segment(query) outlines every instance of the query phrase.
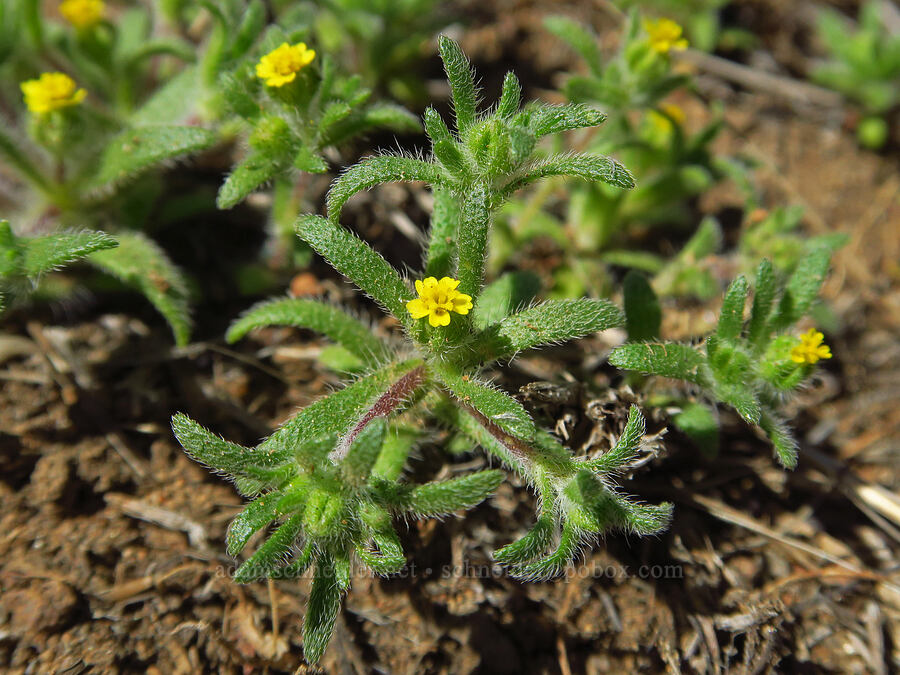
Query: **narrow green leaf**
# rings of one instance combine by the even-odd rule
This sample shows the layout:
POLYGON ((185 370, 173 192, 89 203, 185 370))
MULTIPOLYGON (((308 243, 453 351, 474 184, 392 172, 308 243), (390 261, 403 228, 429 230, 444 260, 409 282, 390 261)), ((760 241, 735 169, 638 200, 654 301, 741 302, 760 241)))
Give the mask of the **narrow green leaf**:
POLYGON ((372 538, 377 547, 377 552, 370 550, 366 545, 356 544, 355 549, 357 554, 361 560, 378 574, 385 575, 397 573, 406 565, 406 559, 399 538, 389 525, 387 528, 374 532, 372 538))
POLYGON ((458 44, 454 40, 442 35, 439 39, 439 49, 451 90, 451 100, 453 105, 457 128, 460 134, 464 134, 475 122, 478 100, 478 93, 475 83, 475 76, 471 66, 458 44))
POLYGON ((96 251, 114 248, 119 244, 114 238, 102 232, 94 231, 74 231, 72 232, 61 232, 40 237, 22 239, 22 255, 21 262, 23 274, 31 279, 35 279, 44 273, 60 267, 96 251))
POLYGON ((264 183, 272 179, 278 171, 278 164, 270 159, 254 153, 240 161, 232 170, 218 192, 216 204, 219 209, 230 209, 242 201, 264 183))
POLYGON ((252 330, 272 325, 293 326, 320 332, 355 355, 365 363, 371 365, 383 362, 389 353, 387 345, 373 334, 370 326, 340 309, 320 301, 297 298, 281 298, 262 302, 248 309, 227 331, 226 340, 230 343, 234 343, 252 330))
POLYGON ((425 111, 423 118, 426 133, 433 144, 443 141, 454 141, 453 137, 449 129, 440 114, 433 108, 429 106, 425 111))
POLYGON ((584 298, 573 300, 551 300, 514 314, 489 327, 479 336, 477 344, 481 354, 490 360, 513 357, 518 352, 541 345, 560 342, 581 337, 623 325, 625 320, 620 309, 606 300, 584 298))
POLYGON ((404 304, 412 298, 412 294, 395 269, 379 254, 355 235, 338 224, 318 216, 306 215, 299 218, 295 224, 296 233, 308 243, 338 271, 344 275, 404 324, 409 324, 411 320, 404 304))
POLYGON ((718 398, 723 402, 734 408, 745 421, 750 424, 759 424, 761 412, 760 403, 756 395, 746 386, 742 384, 736 384, 728 386, 721 386, 716 387, 715 392, 718 398))
POLYGON ((439 278, 450 275, 457 254, 456 243, 456 233, 459 222, 460 211, 456 197, 450 190, 443 188, 435 188, 433 192, 434 200, 434 208, 431 220, 431 231, 429 237, 429 244, 425 267, 425 276, 432 276, 439 278))
POLYGON ((433 152, 435 157, 446 170, 450 174, 459 180, 465 182, 469 182, 471 175, 469 164, 467 160, 460 149, 459 144, 454 140, 445 139, 435 142, 433 148, 433 152))
POLYGON ((473 325, 479 330, 484 330, 489 326, 500 321, 516 311, 522 309, 531 303, 541 290, 541 280, 536 274, 530 271, 514 271, 503 275, 483 289, 473 310, 473 325))
POLYGON ((477 411, 489 421, 507 433, 527 443, 534 437, 536 431, 533 419, 520 403, 501 390, 488 384, 476 381, 473 377, 462 374, 451 365, 435 361, 430 364, 438 378, 452 393, 459 400, 477 411))
POLYGON ((396 480, 402 473, 408 457, 417 438, 417 434, 402 428, 392 428, 386 436, 379 455, 372 469, 372 475, 390 481, 396 480))
POLYGON ((478 185, 466 196, 463 206, 461 225, 457 232, 458 264, 459 291, 470 295, 474 302, 477 298, 483 281, 490 216, 487 194, 483 186, 478 185))
POLYGON ((502 198, 507 198, 519 189, 542 178, 553 176, 568 176, 607 183, 625 189, 631 189, 635 185, 633 177, 625 167, 613 159, 597 155, 571 154, 573 155, 556 155, 535 163, 501 189, 500 194, 502 198))
POLYGON ((257 550, 254 554, 238 567, 233 578, 236 583, 245 584, 267 577, 274 570, 287 564, 291 553, 302 530, 302 514, 296 514, 279 526, 275 531, 257 550))
POLYGON ((560 538, 555 550, 545 557, 535 562, 520 565, 516 565, 511 568, 511 575, 516 578, 529 581, 543 581, 559 575, 574 558, 579 548, 582 534, 578 528, 568 520, 563 526, 560 538))
POLYGON ((785 289, 771 322, 772 329, 777 331, 786 329, 806 314, 817 296, 827 274, 830 262, 831 251, 826 248, 820 248, 811 252, 800 260, 795 270, 788 281, 785 289))
POLYGON ((576 103, 559 105, 550 105, 542 104, 534 107, 531 122, 531 127, 537 137, 570 130, 598 126, 606 120, 607 115, 586 105, 576 103))
POLYGON ((542 514, 537 520, 534 526, 521 538, 495 551, 492 556, 498 561, 507 565, 514 565, 521 564, 534 559, 550 546, 555 530, 555 523, 551 514, 542 514))
POLYGON ((189 342, 191 325, 188 302, 189 295, 187 285, 180 270, 171 262, 163 250, 154 242, 142 234, 132 232, 115 235, 119 245, 115 248, 96 251, 87 258, 88 262, 140 291, 167 320, 172 330, 177 345, 182 346, 189 342))
POLYGON ((624 296, 624 309, 628 339, 632 342, 644 341, 658 339, 661 325, 661 308, 657 297, 646 277, 635 270, 631 270, 626 275, 623 282, 624 296))
POLYGON ((740 336, 743 324, 743 317, 748 289, 748 283, 745 277, 739 275, 730 285, 724 298, 716 332, 717 336, 720 340, 735 340, 740 336))
POLYGON ((702 354, 688 344, 668 343, 635 343, 622 345, 614 350, 609 357, 610 364, 625 370, 636 371, 645 374, 684 380, 702 385, 707 382, 708 377, 705 373, 705 360, 702 354))
POLYGON ((237 556, 254 534, 266 526, 278 516, 277 504, 281 495, 277 491, 258 498, 245 506, 244 510, 235 517, 229 526, 226 539, 226 549, 229 555, 237 556))
POLYGON ((767 409, 760 414, 759 424, 773 445, 776 458, 786 469, 793 469, 797 466, 798 454, 798 445, 786 421, 774 411, 767 409))
POLYGON ((374 401, 399 379, 423 365, 419 358, 386 366, 311 404, 297 413, 259 446, 257 451, 292 456, 296 453, 304 453, 308 444, 324 437, 342 435, 358 422, 374 401))
POLYGON ((767 258, 758 265, 748 332, 748 341, 759 349, 767 339, 769 334, 768 325, 777 290, 776 278, 772 264, 767 258))
POLYGON ((103 188, 131 178, 143 171, 167 161, 208 148, 216 142, 217 137, 213 132, 199 127, 173 126, 160 125, 127 129, 107 144, 106 149, 100 161, 98 170, 87 189, 103 188))
POLYGON ((274 470, 290 461, 292 455, 286 450, 278 451, 270 447, 263 450, 261 446, 255 449, 247 448, 225 440, 209 431, 184 414, 178 413, 172 417, 172 430, 187 454, 196 461, 218 471, 231 475, 245 476, 259 480, 265 480, 274 475, 274 470))
POLYGON ((364 427, 356 436, 349 447, 348 453, 340 464, 341 474, 345 482, 352 485, 361 483, 369 476, 382 448, 387 428, 386 420, 382 417, 373 420, 364 427))
POLYGON ((592 470, 599 474, 611 473, 621 470, 625 464, 633 460, 639 451, 645 430, 645 423, 644 418, 637 406, 631 405, 625 428, 619 438, 610 450, 599 457, 586 463, 592 470))
POLYGON ((303 624, 303 649, 305 659, 311 664, 317 663, 324 653, 333 632, 336 619, 340 608, 341 592, 335 564, 330 555, 323 553, 318 559, 303 624))
POLYGON ((521 98, 522 88, 520 82, 513 72, 507 72, 504 78, 501 95, 497 105, 495 116, 499 119, 507 119, 513 116, 519 109, 521 105, 521 98))
POLYGON ((387 155, 367 158, 350 167, 333 182, 326 201, 326 208, 329 219, 336 223, 344 205, 354 194, 382 183, 393 182, 423 181, 433 185, 439 185, 442 181, 440 168, 433 163, 410 157, 394 155, 387 155))
POLYGON ((486 470, 444 481, 436 481, 417 486, 407 496, 404 506, 408 512, 418 517, 435 517, 448 514, 458 510, 471 508, 480 503, 494 492, 503 480, 503 473, 498 470, 486 470))

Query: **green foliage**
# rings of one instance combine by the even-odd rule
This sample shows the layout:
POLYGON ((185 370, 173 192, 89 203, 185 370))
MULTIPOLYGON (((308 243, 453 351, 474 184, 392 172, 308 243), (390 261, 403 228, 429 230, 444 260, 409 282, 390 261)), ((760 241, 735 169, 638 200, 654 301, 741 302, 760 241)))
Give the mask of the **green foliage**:
MULTIPOLYGON (((620 443, 603 458, 574 458, 570 450, 541 428, 519 402, 482 378, 483 367, 498 359, 510 359, 522 350, 581 337, 625 324, 621 310, 607 300, 581 298, 533 303, 541 288, 536 276, 514 271, 485 287, 487 251, 496 210, 517 188, 547 175, 565 174, 627 188, 632 185, 628 171, 608 158, 585 154, 538 157, 535 150, 540 136, 601 123, 603 115, 585 106, 520 105, 520 87, 512 74, 506 77, 498 106, 480 115, 474 74, 457 44, 444 37, 440 46, 454 101, 455 133, 429 108, 424 121, 434 152, 428 160, 390 154, 366 159, 341 173, 326 198, 327 217, 303 215, 295 223, 296 234, 395 318, 406 334, 403 343, 385 344, 349 314, 315 300, 281 298, 252 307, 227 333, 230 341, 265 325, 292 325, 324 333, 364 368, 343 388, 305 407, 254 449, 225 442, 182 415, 172 419, 176 434, 191 457, 235 478, 238 488, 253 499, 229 529, 228 552, 238 553, 254 534, 274 523, 281 524, 238 570, 237 581, 290 574, 296 569, 316 568, 304 629, 306 659, 319 659, 332 629, 341 595, 349 588, 349 561, 352 555, 380 575, 400 571, 405 561, 392 521, 394 516, 434 517, 475 506, 493 492, 505 475, 496 469, 419 485, 402 478, 403 466, 425 423, 434 419, 452 427, 467 450, 480 447, 529 480, 540 497, 541 511, 533 535, 497 553, 520 577, 543 578, 563 570, 584 543, 612 528, 645 535, 666 526, 672 506, 643 507, 614 490, 608 477, 622 470, 637 452, 644 423, 636 408, 620 443), (408 281, 369 245, 340 224, 340 210, 354 194, 386 181, 425 180, 436 194, 424 273, 458 277, 458 292, 472 300, 472 310, 454 310, 449 325, 431 325, 423 318, 415 319, 406 305, 415 298, 408 281)), ((426 286, 416 287, 422 303, 426 286)))
MULTIPOLYGON (((821 246, 801 260, 784 283, 779 284, 770 261, 765 260, 758 266, 749 318, 744 317, 750 285, 742 275, 734 280, 725 295, 715 333, 706 337, 702 346, 670 342, 631 342, 617 348, 609 356, 610 363, 622 369, 684 381, 700 388, 706 396, 732 407, 750 424, 758 425, 772 443, 778 460, 785 467, 792 468, 797 462, 796 444, 780 411, 786 394, 801 385, 815 368, 810 362, 793 360, 791 349, 802 341, 784 334, 809 312, 819 292, 829 266, 831 250, 821 246)), ((703 450, 716 450, 715 420, 710 411, 696 402, 686 401, 673 420, 678 427, 697 441, 703 450)), ((643 312, 639 304, 631 311, 643 312)), ((626 317, 631 305, 626 302, 626 317)))
MULTIPOLYGON (((595 112, 593 106, 603 106, 610 119, 601 127, 572 137, 577 153, 561 154, 533 164, 511 187, 521 188, 537 177, 547 178, 560 173, 582 176, 586 179, 563 192, 539 189, 503 210, 494 264, 497 268, 508 263, 532 240, 550 236, 563 251, 556 277, 558 294, 565 296, 609 288, 609 277, 604 264, 624 264, 661 275, 666 263, 645 251, 637 252, 627 249, 632 228, 686 226, 691 222, 695 197, 726 176, 738 173, 733 162, 713 154, 712 144, 722 126, 720 115, 714 113, 712 121, 692 133, 684 110, 667 98, 677 89, 688 89, 691 78, 674 72, 669 54, 655 51, 637 13, 628 17, 622 43, 616 53, 606 59, 599 48, 599 37, 583 25, 565 17, 548 17, 544 25, 584 60, 584 72, 568 75, 562 89, 570 102, 543 116, 547 128, 553 131, 585 127, 606 117, 595 112), (593 158, 614 153, 631 171, 620 171, 621 164, 604 163, 593 158), (632 188, 625 193, 610 186, 632 188)), ((661 281, 682 292, 702 292, 707 298, 718 291, 706 273, 683 261, 679 267, 674 260, 661 281)))
POLYGON ((19 301, 38 284, 43 275, 96 252, 117 247, 118 241, 103 232, 83 231, 63 231, 50 235, 34 237, 19 237, 14 234, 8 221, 0 219, 0 313, 7 303, 19 301))
POLYGON ((191 325, 189 305, 189 292, 185 278, 160 247, 147 237, 138 233, 122 233, 117 235, 118 247, 93 253, 89 258, 90 263, 141 292, 165 318, 168 322, 178 345, 183 346, 189 341, 191 325))
POLYGON ((885 0, 868 0, 860 10, 858 25, 854 31, 842 15, 832 9, 819 12, 818 35, 829 53, 829 60, 815 69, 812 74, 815 80, 842 93, 857 104, 868 117, 858 126, 859 138, 864 145, 878 149, 888 140, 888 130, 883 118, 900 103, 900 37, 892 32, 883 16, 885 0))

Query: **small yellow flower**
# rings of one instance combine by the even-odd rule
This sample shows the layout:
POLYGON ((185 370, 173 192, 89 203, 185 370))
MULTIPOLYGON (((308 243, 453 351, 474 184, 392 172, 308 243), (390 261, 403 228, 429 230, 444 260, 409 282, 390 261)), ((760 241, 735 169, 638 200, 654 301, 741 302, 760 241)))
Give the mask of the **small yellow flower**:
POLYGON ((25 104, 31 112, 42 114, 81 103, 87 95, 86 89, 78 89, 75 81, 64 73, 54 72, 41 74, 39 79, 29 80, 21 83, 20 87, 24 95, 25 104))
POLYGON ((78 29, 83 29, 88 28, 98 23, 102 20, 105 10, 105 3, 101 0, 65 0, 59 4, 59 12, 68 22, 78 29))
POLYGON ((648 116, 654 127, 660 131, 667 132, 671 130, 673 120, 678 126, 682 126, 687 118, 682 108, 674 104, 669 103, 665 103, 660 106, 660 110, 651 110, 648 116))
POLYGON ((657 20, 645 19, 643 23, 644 29, 648 35, 651 48, 656 52, 660 54, 667 54, 672 50, 680 51, 686 49, 688 45, 688 41, 682 37, 683 30, 681 26, 672 20, 665 18, 661 18, 657 20))
POLYGON ((793 362, 800 364, 815 364, 821 359, 830 359, 832 356, 831 351, 828 345, 823 344, 824 335, 813 327, 805 333, 799 336, 800 343, 792 348, 790 355, 793 362))
POLYGON ((434 327, 447 326, 450 322, 450 312, 456 312, 462 315, 468 314, 473 305, 471 296, 456 291, 460 281, 445 276, 439 281, 434 277, 428 277, 423 280, 416 280, 415 285, 419 298, 409 301, 406 306, 413 319, 418 319, 428 316, 430 325, 434 327))
POLYGON ((272 87, 280 87, 293 81, 300 70, 314 60, 316 52, 307 48, 306 44, 301 42, 295 45, 290 45, 286 42, 262 57, 256 67, 256 76, 264 80, 266 85, 272 87))

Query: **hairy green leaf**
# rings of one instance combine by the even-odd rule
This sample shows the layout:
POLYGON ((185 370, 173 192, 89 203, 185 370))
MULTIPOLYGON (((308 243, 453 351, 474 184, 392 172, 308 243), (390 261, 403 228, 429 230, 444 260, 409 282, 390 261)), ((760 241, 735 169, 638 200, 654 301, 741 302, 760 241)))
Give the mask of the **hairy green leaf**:
POLYGON ((341 593, 335 562, 328 554, 322 554, 318 559, 303 623, 303 644, 304 658, 313 665, 322 657, 329 642, 340 607, 341 593))
POLYGON ((209 431, 184 414, 178 413, 172 417, 172 428, 176 437, 189 456, 196 461, 218 471, 234 476, 243 476, 261 481, 267 481, 278 475, 278 468, 291 460, 289 451, 260 447, 255 449, 247 448, 225 440, 209 431))
POLYGON ((435 373, 441 381, 460 401, 474 409, 492 423, 507 433, 526 442, 530 441, 534 436, 536 431, 533 419, 520 403, 501 390, 485 383, 479 382, 467 375, 463 375, 451 365, 435 361, 430 364, 435 373))
POLYGON ((559 105, 550 105, 542 104, 534 107, 531 120, 531 127, 537 137, 570 130, 598 126, 606 120, 606 114, 587 106, 577 103, 559 105))
POLYGON ((301 514, 296 514, 279 526, 275 531, 257 550, 254 554, 238 567, 233 577, 235 582, 243 584, 252 582, 266 577, 274 570, 287 564, 290 554, 296 545, 296 541, 302 529, 302 518, 301 514))
POLYGON ((432 276, 439 278, 449 275, 452 271, 452 267, 457 254, 456 243, 456 233, 459 221, 460 211, 456 198, 450 190, 442 188, 437 188, 433 190, 434 198, 434 208, 431 220, 431 230, 429 238, 429 246, 425 266, 425 276, 432 276))
POLYGON ((412 299, 412 294, 395 269, 380 255, 358 237, 338 224, 318 216, 308 215, 299 217, 295 224, 296 233, 308 243, 338 271, 343 274, 403 323, 408 325, 411 321, 405 306, 406 302, 412 299))
POLYGON ((177 345, 182 346, 189 342, 191 325, 188 302, 189 295, 187 285, 181 272, 157 244, 142 234, 133 232, 117 234, 118 247, 94 252, 87 258, 88 262, 140 291, 167 320, 172 330, 177 345))
POLYGON ((327 215, 330 220, 337 222, 342 208, 354 194, 382 183, 404 181, 423 181, 433 185, 439 185, 442 181, 441 169, 433 163, 409 157, 394 155, 384 155, 365 159, 350 167, 334 181, 328 194, 326 202, 327 215))
POLYGON ((457 43, 453 40, 442 35, 439 39, 439 49, 451 90, 451 100, 453 105, 457 128, 460 134, 464 134, 475 122, 478 102, 478 93, 475 83, 475 75, 468 60, 457 43))
POLYGON ((786 329, 806 314, 817 296, 828 271, 831 253, 829 249, 824 247, 815 250, 802 258, 788 281, 780 301, 771 321, 772 328, 777 331, 786 329))
POLYGON ((730 285, 724 298, 716 332, 717 337, 721 340, 735 340, 740 336, 743 324, 743 317, 748 289, 748 283, 745 277, 739 275, 730 285))
POLYGON ((768 324, 777 291, 777 285, 773 267, 769 259, 765 259, 758 265, 747 339, 757 348, 761 348, 769 335, 768 324))
POLYGON ((599 457, 586 463, 592 470, 600 474, 612 473, 621 470, 625 464, 633 460, 639 451, 645 430, 645 422, 643 416, 637 406, 631 405, 626 426, 619 438, 610 450, 599 457))
POLYGON ((295 453, 304 453, 309 443, 330 435, 342 435, 358 422, 374 401, 399 379, 422 366, 422 361, 417 358, 383 367, 343 388, 307 406, 284 424, 258 447, 259 451, 281 455, 286 452, 290 457, 295 453))
POLYGON ((498 561, 508 565, 516 565, 532 560, 548 548, 551 544, 556 527, 555 522, 551 514, 542 514, 537 520, 534 526, 523 536, 518 540, 495 551, 492 556, 498 561))
POLYGON ((522 87, 517 77, 511 72, 507 72, 504 78, 501 95, 496 108, 495 116, 500 119, 506 119, 512 117, 519 109, 521 105, 521 99, 522 87))
POLYGON ((248 195, 256 190, 264 183, 272 179, 278 170, 278 164, 265 156, 258 154, 251 154, 236 165, 232 170, 218 192, 216 203, 219 209, 230 209, 245 199, 248 195))
POLYGON ((708 378, 704 370, 705 360, 702 354, 688 344, 668 343, 634 343, 622 345, 614 350, 609 357, 610 364, 622 369, 640 372, 645 374, 685 380, 697 384, 705 384, 708 378))
POLYGON ((229 555, 236 556, 246 545, 254 533, 265 527, 279 515, 277 507, 281 493, 273 492, 258 498, 245 506, 244 510, 234 518, 228 529, 226 540, 226 549, 229 555))
POLYGON ((114 248, 119 244, 114 238, 102 232, 92 231, 75 231, 71 232, 59 232, 54 234, 28 239, 20 239, 22 246, 21 264, 23 273, 32 280, 44 273, 60 267, 96 251, 114 248))
POLYGON ((556 343, 581 337, 623 325, 624 318, 620 309, 606 300, 584 298, 573 300, 551 300, 514 314, 487 328, 478 339, 479 351, 489 360, 512 357, 518 352, 544 344, 556 343))
POLYGON ((262 302, 250 308, 230 327, 226 335, 226 340, 232 344, 252 330, 272 325, 293 326, 320 332, 352 353, 368 365, 374 365, 384 361, 388 354, 388 349, 385 343, 373 334, 371 327, 340 309, 320 301, 297 298, 282 298, 262 302))
POLYGON ((536 162, 502 188, 501 197, 506 198, 519 189, 542 178, 553 176, 568 176, 607 183, 625 189, 632 189, 635 184, 631 173, 621 164, 610 158, 597 155, 572 154, 570 155, 555 155, 543 160, 536 162))
POLYGON ((458 229, 457 234, 459 291, 470 295, 474 302, 480 292, 484 274, 490 214, 487 194, 483 186, 478 185, 464 198, 461 225, 458 229))
POLYGON ((126 130, 107 144, 106 149, 100 161, 98 170, 88 188, 94 189, 116 184, 133 177, 143 171, 167 161, 208 148, 216 142, 217 137, 213 132, 199 127, 175 126, 158 125, 132 128, 126 130))
POLYGON ((503 472, 496 470, 486 470, 444 481, 436 481, 416 486, 404 499, 404 509, 418 517, 433 517, 447 514, 462 509, 472 508, 491 495, 503 480, 503 472))
POLYGON ((773 445, 777 459, 786 469, 795 469, 798 458, 798 445, 786 421, 774 411, 767 409, 762 411, 759 420, 759 424, 773 445))

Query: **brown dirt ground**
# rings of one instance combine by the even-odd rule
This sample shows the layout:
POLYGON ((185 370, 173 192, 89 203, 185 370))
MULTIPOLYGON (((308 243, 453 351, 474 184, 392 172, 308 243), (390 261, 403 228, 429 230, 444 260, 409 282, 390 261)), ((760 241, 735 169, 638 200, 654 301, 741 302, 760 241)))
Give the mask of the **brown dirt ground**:
MULTIPOLYGON (((787 475, 775 467, 765 443, 723 412, 723 454, 704 460, 673 432, 666 437, 667 452, 629 481, 627 489, 652 501, 674 500, 677 511, 672 529, 657 539, 640 540, 612 534, 590 551, 565 580, 524 585, 492 571, 489 551, 521 533, 531 520, 532 499, 521 486, 506 483, 491 500, 461 519, 410 523, 404 537, 412 573, 389 579, 356 578, 321 669, 330 673, 782 672, 887 673, 900 669, 900 584, 897 549, 900 538, 900 479, 894 454, 900 439, 900 187, 896 156, 859 151, 850 133, 818 112, 792 109, 765 92, 748 93, 706 77, 703 88, 725 101, 728 126, 721 150, 747 152, 761 160, 767 203, 805 203, 809 232, 840 230, 851 234, 825 290, 841 328, 828 338, 836 356, 793 405, 802 447, 800 467, 787 475)), ((163 326, 148 312, 152 329, 129 312, 80 320, 41 319, 11 325, 0 341, 0 662, 10 672, 304 672, 299 632, 309 581, 237 586, 227 576, 236 562, 223 554, 224 530, 242 502, 230 485, 186 459, 166 423, 173 412, 183 410, 230 439, 251 443, 296 409, 337 383, 313 361, 320 343, 292 330, 268 330, 232 349, 215 340, 174 351, 163 326)), ((478 63, 501 73, 504 60, 529 58, 540 86, 546 86, 559 63, 541 61, 533 19, 544 4, 517 2, 518 15, 498 11, 496 2, 467 41, 478 63)), ((609 347, 599 339, 543 352, 503 375, 510 388, 561 368, 587 380, 612 414, 595 422, 600 433, 616 433, 629 393, 607 389, 611 375, 586 359, 609 347)), ((670 330, 696 329, 710 314, 708 308, 681 311, 670 330)), ((330 297, 355 301, 347 286, 323 275, 317 282, 330 297)), ((550 416, 589 419, 590 399, 570 410, 549 410, 550 416)), ((737 200, 727 189, 708 197, 709 209, 737 200)), ((424 448, 415 470, 430 471, 436 453, 424 448)), ((388 207, 409 194, 375 193, 388 207)), ((461 468, 479 467, 484 461, 474 454, 461 468)))

